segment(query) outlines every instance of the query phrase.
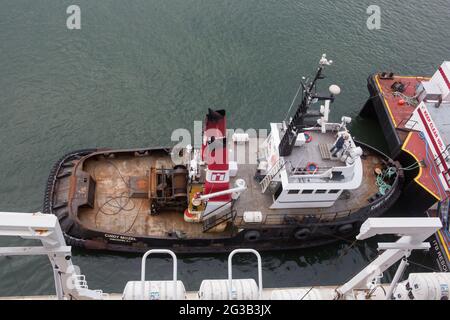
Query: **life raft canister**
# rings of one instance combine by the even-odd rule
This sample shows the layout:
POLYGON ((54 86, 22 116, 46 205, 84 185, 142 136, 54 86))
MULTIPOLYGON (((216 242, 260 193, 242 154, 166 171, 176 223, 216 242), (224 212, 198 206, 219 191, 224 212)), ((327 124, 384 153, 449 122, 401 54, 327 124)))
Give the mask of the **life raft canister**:
POLYGON ((307 162, 306 169, 309 174, 314 174, 319 168, 317 164, 313 162, 309 162, 308 164, 307 162))
POLYGON ((303 133, 305 136, 305 141, 306 143, 310 143, 312 140, 312 134, 309 132, 305 132, 303 133))

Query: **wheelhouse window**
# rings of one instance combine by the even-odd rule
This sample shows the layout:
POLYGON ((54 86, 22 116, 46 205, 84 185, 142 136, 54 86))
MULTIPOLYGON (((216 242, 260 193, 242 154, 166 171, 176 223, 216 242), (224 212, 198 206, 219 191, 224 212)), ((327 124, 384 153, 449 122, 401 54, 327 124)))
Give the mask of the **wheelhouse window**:
POLYGON ((301 190, 288 190, 288 194, 298 194, 300 191, 301 190))
POLYGON ((303 189, 302 194, 311 194, 315 191, 313 190, 304 190, 303 189))
POLYGON ((316 194, 323 194, 327 193, 327 190, 319 189, 320 190, 316 190, 316 194))
POLYGON ((334 194, 336 194, 340 192, 340 190, 332 189, 334 190, 330 190, 329 193, 334 194))

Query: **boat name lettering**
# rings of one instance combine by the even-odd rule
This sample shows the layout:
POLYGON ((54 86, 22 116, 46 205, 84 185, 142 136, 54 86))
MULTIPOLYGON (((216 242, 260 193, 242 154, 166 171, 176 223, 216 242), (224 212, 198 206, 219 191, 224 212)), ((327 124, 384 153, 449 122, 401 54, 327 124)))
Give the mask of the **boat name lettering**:
POLYGON ((422 110, 423 112, 428 125, 437 143, 440 150, 442 151, 442 150, 444 146, 442 141, 439 135, 439 133, 434 124, 426 108, 422 108, 422 110))
POLYGON ((128 242, 135 242, 136 240, 136 238, 132 237, 119 235, 111 234, 105 234, 105 238, 115 241, 128 242))
POLYGON ((387 201, 389 200, 392 195, 392 192, 390 192, 386 197, 379 202, 372 206, 370 209, 372 211, 378 208, 382 205, 387 201))

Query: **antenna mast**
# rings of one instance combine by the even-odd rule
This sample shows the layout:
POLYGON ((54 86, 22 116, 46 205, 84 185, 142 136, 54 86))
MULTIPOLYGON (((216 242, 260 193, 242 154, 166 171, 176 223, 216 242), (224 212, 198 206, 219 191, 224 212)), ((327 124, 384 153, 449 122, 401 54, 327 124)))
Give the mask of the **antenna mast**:
POLYGON ((327 100, 334 101, 335 95, 339 93, 337 91, 334 95, 332 91, 331 96, 322 96, 316 93, 316 84, 319 79, 325 79, 322 73, 325 66, 331 65, 334 61, 326 59, 326 54, 323 54, 319 62, 319 66, 313 80, 308 84, 301 82, 302 90, 302 101, 298 107, 293 117, 290 121, 284 134, 279 146, 279 150, 280 156, 289 156, 291 153, 298 135, 300 129, 305 126, 304 121, 308 114, 308 110, 311 104, 320 101, 327 100))

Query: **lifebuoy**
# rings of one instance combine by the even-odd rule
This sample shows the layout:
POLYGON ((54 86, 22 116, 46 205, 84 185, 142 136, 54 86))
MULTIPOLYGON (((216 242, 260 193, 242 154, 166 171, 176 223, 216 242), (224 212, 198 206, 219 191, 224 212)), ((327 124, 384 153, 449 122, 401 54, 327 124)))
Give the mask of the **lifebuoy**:
POLYGON ((310 229, 306 228, 302 228, 295 231, 294 236, 294 238, 298 240, 303 240, 307 238, 310 234, 311 233, 310 229))
POLYGON ((346 234, 352 231, 353 229, 353 225, 351 224, 344 224, 346 225, 342 225, 338 228, 338 232, 342 234, 346 234))
POLYGON ((309 162, 308 164, 307 162, 306 169, 309 174, 313 174, 316 173, 319 168, 317 164, 313 162, 309 162))
POLYGON ((310 143, 312 140, 312 136, 310 132, 304 132, 305 138, 306 143, 310 143))
POLYGON ((256 230, 251 230, 247 232, 246 232, 244 236, 244 238, 248 241, 253 242, 259 240, 260 236, 260 232, 256 230))

